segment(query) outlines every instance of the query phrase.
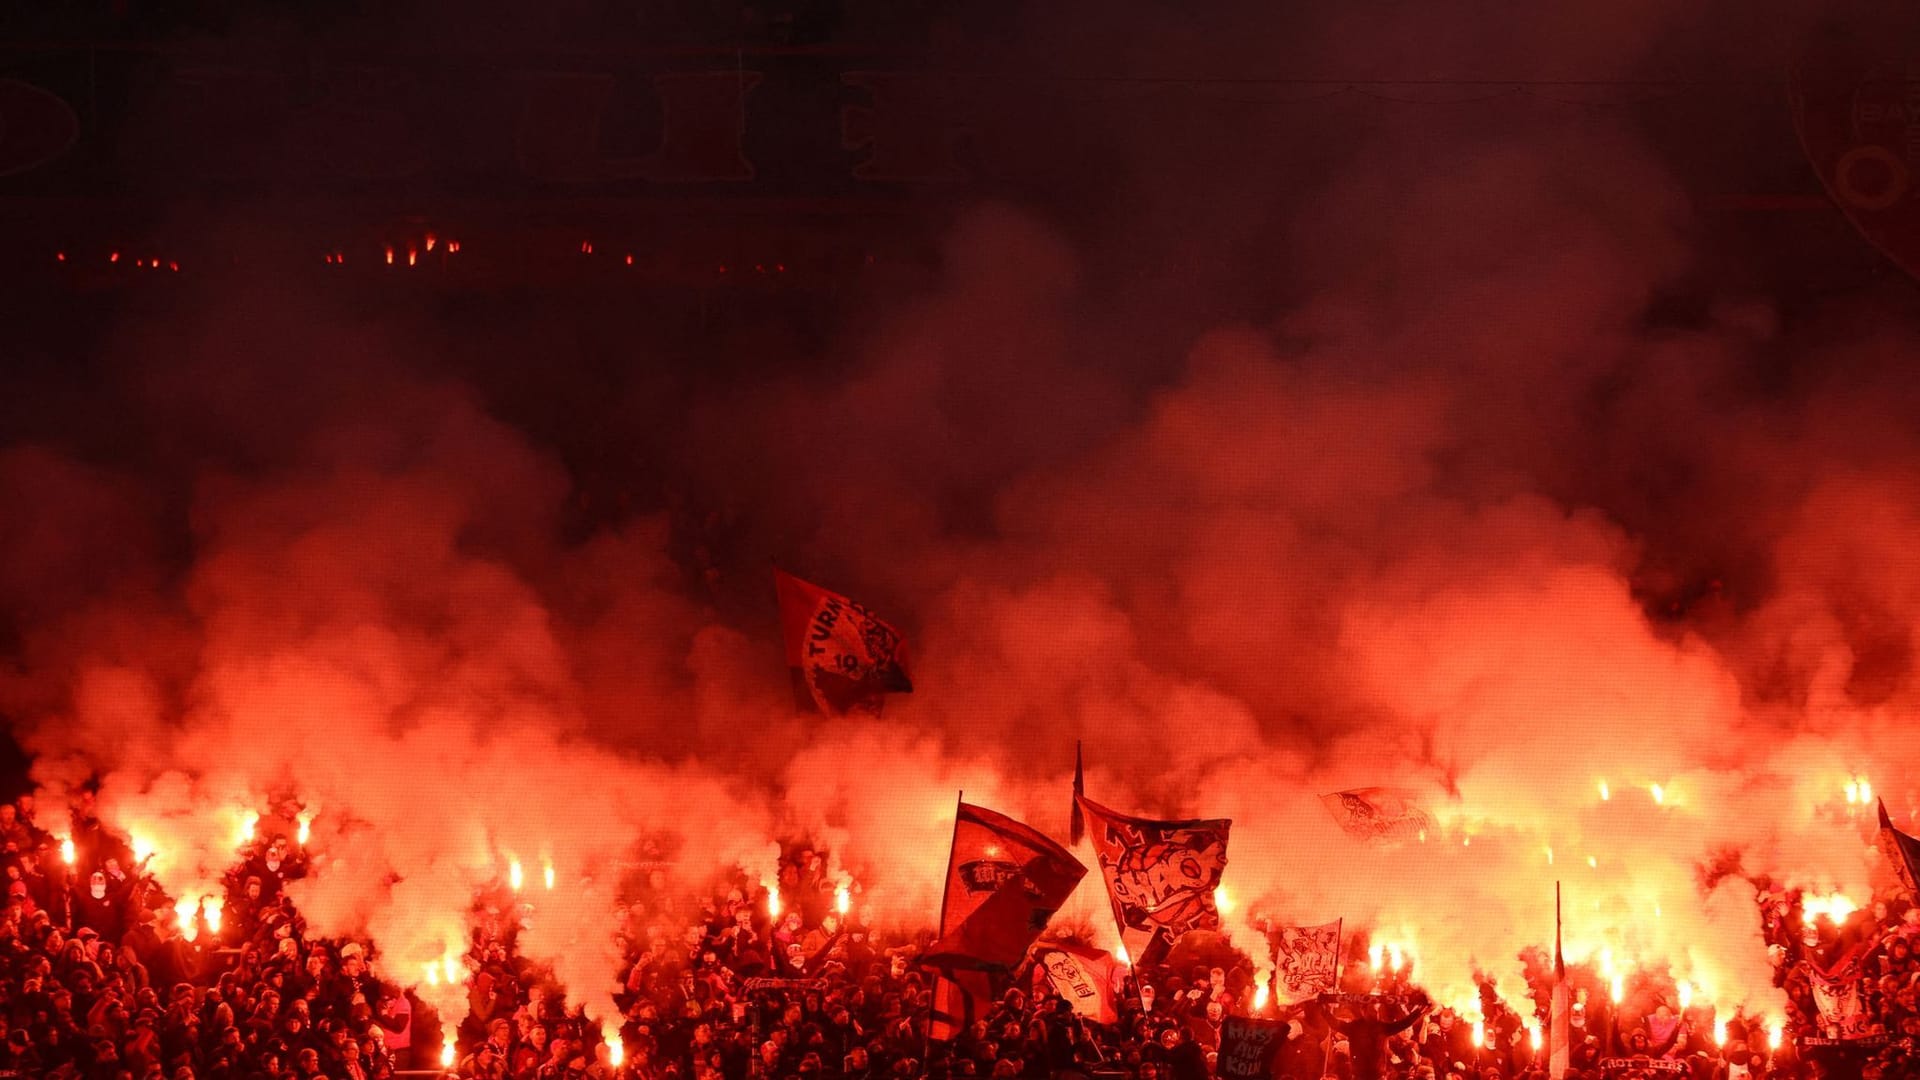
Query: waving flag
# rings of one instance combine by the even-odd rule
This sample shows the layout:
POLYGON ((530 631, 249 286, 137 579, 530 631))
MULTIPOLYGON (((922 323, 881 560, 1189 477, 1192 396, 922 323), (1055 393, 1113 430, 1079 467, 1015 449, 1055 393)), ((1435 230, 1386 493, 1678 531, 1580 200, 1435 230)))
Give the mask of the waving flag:
POLYGON ((1214 898, 1226 863, 1230 819, 1163 821, 1122 816, 1082 796, 1078 800, 1084 814, 1125 948, 1137 965, 1157 965, 1180 937, 1192 930, 1218 929, 1219 917, 1214 898))
POLYGON ((993 999, 993 986, 989 972, 973 970, 936 971, 929 1031, 931 1041, 947 1042, 959 1037, 977 1020, 985 1017, 993 999))
POLYGON ((911 693, 906 641, 899 631, 856 602, 776 569, 775 574, 787 663, 792 674, 797 706, 835 716, 855 711, 877 713, 887 692, 911 693))
POLYGON ((1119 1021, 1116 986, 1124 977, 1124 969, 1110 953, 1082 946, 1058 942, 1045 942, 1033 947, 1035 996, 1052 993, 1067 1001, 1076 1014, 1098 1023, 1113 1024, 1119 1021))
POLYGON ((1321 795, 1323 804, 1341 827, 1351 835, 1364 840, 1390 839, 1412 839, 1421 837, 1434 826, 1430 815, 1419 806, 1413 793, 1397 789, 1371 787, 1321 795))
POLYGON ((1817 1026, 1821 1037, 1838 1042, 1847 1042, 1874 1038, 1885 1034, 1885 1027, 1866 1003, 1863 982, 1866 977, 1856 957, 1841 964, 1835 972, 1825 972, 1810 964, 1807 971, 1810 991, 1817 1010, 1817 1026))
POLYGON ((1055 911, 1065 902, 1087 870, 1060 845, 1023 823, 982 807, 959 803, 943 904, 939 939, 929 947, 923 962, 949 968, 1009 969, 1018 965, 1055 911))
POLYGON ((1338 953, 1342 922, 1307 927, 1283 926, 1272 934, 1277 989, 1281 1002, 1295 1002, 1336 990, 1338 953))
POLYGON ((1888 862, 1909 894, 1915 897, 1920 898, 1920 841, 1894 827, 1882 800, 1878 806, 1880 824, 1879 845, 1888 862))
POLYGON ((1271 1080, 1274 1057, 1286 1038, 1288 1025, 1280 1020, 1233 1015, 1224 1018, 1221 1028, 1216 1069, 1217 1080, 1271 1080))

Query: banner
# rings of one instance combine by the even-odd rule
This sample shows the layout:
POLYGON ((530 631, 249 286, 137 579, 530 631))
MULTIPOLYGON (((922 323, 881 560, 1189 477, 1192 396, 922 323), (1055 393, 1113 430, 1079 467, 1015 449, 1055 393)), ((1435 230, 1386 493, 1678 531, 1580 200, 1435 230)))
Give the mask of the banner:
POLYGON ((956 970, 936 972, 929 1030, 930 1040, 942 1042, 950 1041, 962 1035, 976 1020, 984 1019, 993 999, 993 987, 989 973, 982 971, 956 970))
POLYGON ((1078 801, 1083 810, 1124 945, 1136 965, 1159 964, 1179 938, 1192 930, 1216 930, 1220 922, 1214 896, 1225 867, 1230 819, 1164 821, 1122 816, 1082 796, 1078 801))
POLYGON ((1652 1076, 1685 1076, 1689 1071, 1686 1061, 1643 1057, 1627 1058, 1603 1058, 1599 1063, 1602 1072, 1608 1077, 1631 1077, 1639 1075, 1652 1076))
POLYGON ((1894 828, 1882 799, 1878 805, 1880 827, 1878 839, 1880 850, 1910 896, 1920 898, 1920 840, 1894 828))
POLYGON ((1911 274, 1920 275, 1920 185, 1914 173, 1920 168, 1920 144, 1912 112, 1920 94, 1920 56, 1913 48, 1915 29, 1910 5, 1886 5, 1878 25, 1866 25, 1809 35, 1810 45, 1790 71, 1789 99, 1797 132, 1808 160, 1835 203, 1862 236, 1911 274))
POLYGON ((1281 1003, 1291 1003, 1335 990, 1342 922, 1332 923, 1309 927, 1283 926, 1273 935, 1276 988, 1281 1003))
POLYGON ((1885 1036, 1885 1028, 1866 1005, 1863 982, 1857 962, 1850 961, 1842 966, 1840 971, 1830 976, 1809 965, 1808 975, 1811 994, 1816 1005, 1818 1034, 1821 1038, 1841 1042, 1851 1042, 1885 1036))
POLYGON ((860 604, 776 569, 775 574, 787 663, 792 674, 797 707, 836 716, 857 711, 878 714, 886 692, 911 693, 906 641, 899 631, 860 604))
POLYGON ((1060 845, 1028 826, 989 809, 962 803, 958 807, 943 904, 940 937, 929 948, 922 962, 947 967, 1011 969, 1019 964, 1050 919, 1086 874, 1086 868, 1060 845))
POLYGON ((1035 997, 1049 993, 1057 995, 1069 1003, 1077 1015, 1101 1024, 1118 1024, 1118 986, 1124 978, 1125 968, 1108 952, 1064 943, 1046 942, 1033 947, 1035 997))
POLYGON ((1279 1020, 1231 1015, 1223 1020, 1215 1074, 1218 1080, 1268 1080, 1272 1075, 1274 1057, 1285 1041, 1288 1024, 1279 1020))
POLYGON ((1344 791, 1320 796, 1323 804, 1339 825, 1352 836, 1366 840, 1397 839, 1422 839, 1433 827, 1431 816, 1419 806, 1415 794, 1404 790, 1374 787, 1344 791))

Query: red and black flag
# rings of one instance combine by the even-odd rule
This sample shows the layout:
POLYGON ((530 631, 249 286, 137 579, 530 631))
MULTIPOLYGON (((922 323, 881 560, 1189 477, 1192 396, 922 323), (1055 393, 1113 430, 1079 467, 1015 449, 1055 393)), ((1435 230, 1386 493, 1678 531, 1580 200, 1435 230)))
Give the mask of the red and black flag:
POLYGON ((1920 847, 1920 840, 1895 828, 1881 799, 1878 806, 1880 824, 1879 845, 1888 862, 1909 894, 1920 900, 1920 847))
POLYGON ((991 972, 976 970, 954 970, 950 971, 936 971, 929 1030, 929 1040, 941 1042, 951 1041, 963 1035, 975 1021, 985 1018, 994 1001, 994 991, 991 972))
POLYGON ((1019 965, 1053 914, 1071 894, 1087 870, 1067 850, 1033 828, 996 812, 962 802, 958 806, 942 911, 940 935, 923 956, 923 962, 948 969, 1011 969, 1019 965))
POLYGON ((1123 816, 1083 796, 1077 800, 1083 809, 1123 943, 1135 965, 1157 965, 1184 934, 1196 930, 1215 930, 1221 924, 1214 899, 1226 862, 1230 819, 1165 821, 1123 816))
POLYGON ((797 707, 833 715, 857 712, 878 713, 886 693, 911 693, 907 643, 900 632, 861 604, 776 569, 775 576, 787 663, 792 674, 797 707))

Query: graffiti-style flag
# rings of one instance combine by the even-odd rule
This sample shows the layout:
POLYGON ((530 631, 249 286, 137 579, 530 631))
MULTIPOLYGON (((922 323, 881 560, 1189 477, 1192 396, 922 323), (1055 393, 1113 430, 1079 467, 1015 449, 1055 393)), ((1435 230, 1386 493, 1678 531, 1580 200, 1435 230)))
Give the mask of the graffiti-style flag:
POLYGON ((878 713, 886 693, 911 693, 907 642, 898 630, 858 603, 776 569, 775 576, 787 663, 792 674, 797 707, 833 715, 860 712, 878 713))
POLYGON ((1276 986, 1282 1002, 1296 1002, 1336 990, 1338 957, 1342 923, 1337 922, 1308 927, 1282 926, 1272 933, 1276 986))
POLYGON ((1018 965, 1057 909, 1065 902, 1087 871, 1067 850, 1033 828, 994 811, 963 803, 958 806, 938 940, 929 947, 923 962, 947 968, 1009 969, 1018 965))
POLYGON ((1893 825, 1882 800, 1878 806, 1880 823, 1879 842, 1880 849, 1902 884, 1911 895, 1920 898, 1920 850, 1920 840, 1897 829, 1893 825))
POLYGON ((1271 1080, 1274 1056, 1285 1041, 1288 1024, 1274 1019, 1230 1015, 1224 1018, 1221 1028, 1216 1069, 1217 1080, 1271 1080))
POLYGON ((1420 838, 1432 828, 1432 818, 1419 804, 1413 793, 1397 789, 1371 787, 1321 795, 1323 804, 1339 825, 1351 835, 1364 840, 1420 838))
POLYGON ((1137 966, 1159 964, 1181 936, 1192 931, 1218 929, 1219 917, 1214 898, 1226 863, 1230 819, 1164 821, 1120 815, 1082 796, 1080 802, 1108 891, 1124 947, 1137 966))
POLYGON ((1101 1024, 1115 1024, 1119 1021, 1116 985, 1124 979, 1125 968, 1108 952, 1062 942, 1044 942, 1033 947, 1035 997, 1051 993, 1067 1001, 1078 1015, 1101 1024))
POLYGON ((932 1041, 947 1042, 959 1037, 978 1019, 984 1018, 994 996, 990 974, 982 970, 936 971, 929 1032, 932 1041))
POLYGON ((1863 975, 1857 959, 1850 959, 1832 973, 1824 972, 1809 963, 1807 971, 1810 991, 1817 1010, 1817 1025, 1822 1038, 1842 1042, 1874 1038, 1885 1034, 1885 1027, 1866 1006, 1863 990, 1863 975))

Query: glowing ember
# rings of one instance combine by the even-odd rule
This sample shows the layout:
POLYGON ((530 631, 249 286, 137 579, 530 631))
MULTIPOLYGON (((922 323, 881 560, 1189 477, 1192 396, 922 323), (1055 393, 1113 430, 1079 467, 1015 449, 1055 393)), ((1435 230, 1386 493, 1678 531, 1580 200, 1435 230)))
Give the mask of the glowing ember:
POLYGON ((850 889, 844 885, 836 890, 834 903, 835 909, 840 915, 844 916, 849 913, 851 905, 851 896, 850 889))
POLYGON ((514 891, 519 892, 523 885, 523 868, 518 858, 510 860, 508 871, 508 879, 510 888, 514 891))
POLYGON ((549 862, 544 867, 543 875, 544 881, 544 887, 548 890, 553 890, 555 882, 555 867, 549 862))
POLYGON ((62 859, 70 866, 75 864, 77 859, 75 844, 71 837, 65 837, 60 844, 62 859))

